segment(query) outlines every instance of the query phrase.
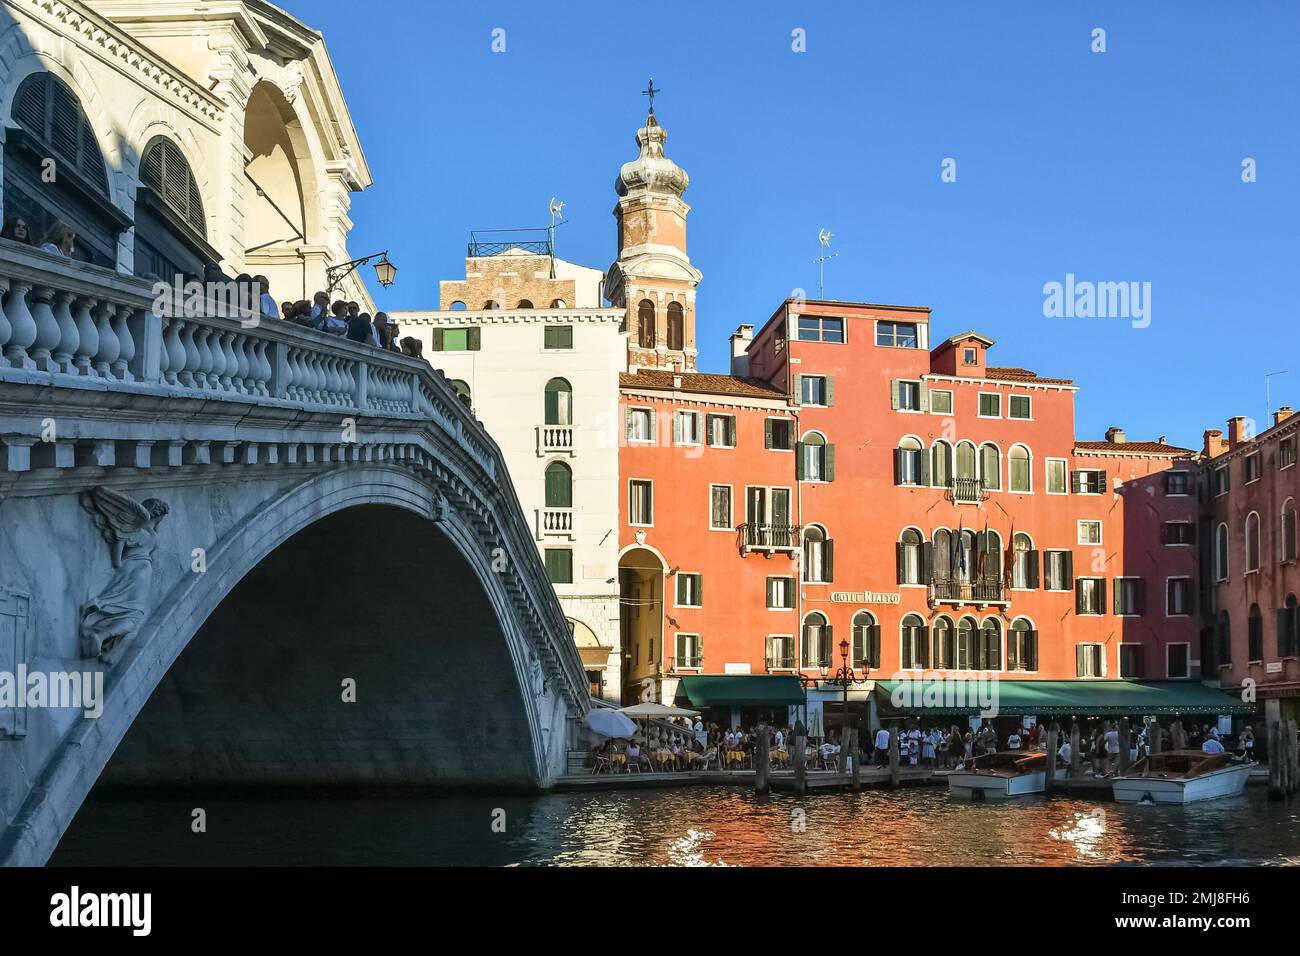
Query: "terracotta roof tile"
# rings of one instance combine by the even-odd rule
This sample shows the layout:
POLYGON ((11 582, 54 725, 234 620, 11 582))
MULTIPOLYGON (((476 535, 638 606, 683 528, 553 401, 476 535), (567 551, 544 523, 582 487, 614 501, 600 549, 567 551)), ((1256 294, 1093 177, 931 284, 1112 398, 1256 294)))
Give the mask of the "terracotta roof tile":
POLYGON ((1031 370, 1015 367, 994 367, 990 366, 985 368, 985 378, 1004 381, 1018 381, 1071 385, 1075 383, 1070 379, 1041 377, 1031 370))
POLYGON ((1073 444, 1077 450, 1100 451, 1109 451, 1117 453, 1152 453, 1174 455, 1194 454, 1193 450, 1158 442, 1141 442, 1127 441, 1118 443, 1106 441, 1077 441, 1073 444))
POLYGON ((634 373, 620 373, 619 382, 621 388, 638 388, 658 390, 674 390, 674 377, 680 374, 682 392, 772 398, 784 398, 786 393, 762 379, 707 373, 675 373, 671 371, 651 370, 641 370, 634 373))

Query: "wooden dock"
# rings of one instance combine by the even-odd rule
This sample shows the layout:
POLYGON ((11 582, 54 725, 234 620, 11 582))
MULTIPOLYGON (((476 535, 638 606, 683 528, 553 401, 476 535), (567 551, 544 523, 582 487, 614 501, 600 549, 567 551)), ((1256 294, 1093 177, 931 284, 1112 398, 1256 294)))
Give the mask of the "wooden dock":
MULTIPOLYGON (((552 789, 557 791, 612 790, 700 785, 740 786, 751 790, 755 785, 755 771, 751 769, 631 773, 569 774, 558 777, 552 789)), ((837 790, 851 788, 851 773, 845 772, 809 770, 806 775, 807 790, 837 790)), ((920 785, 945 785, 947 771, 924 768, 902 768, 900 772, 900 784, 905 786, 920 785)), ((865 766, 861 771, 861 787, 866 788, 888 787, 890 783, 889 770, 865 766)), ((773 790, 793 791, 795 784, 793 770, 774 770, 769 773, 770 784, 773 790)))

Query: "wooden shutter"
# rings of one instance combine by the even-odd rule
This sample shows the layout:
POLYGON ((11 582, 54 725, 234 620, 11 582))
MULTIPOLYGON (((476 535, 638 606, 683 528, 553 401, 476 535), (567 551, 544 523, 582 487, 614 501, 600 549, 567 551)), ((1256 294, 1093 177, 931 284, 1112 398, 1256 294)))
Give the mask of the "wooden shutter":
POLYGON ((473 327, 467 330, 467 349, 471 351, 478 351, 481 347, 481 328, 473 327))
POLYGON ((1103 614, 1106 603, 1106 591, 1107 583, 1105 578, 1099 578, 1098 583, 1099 592, 1098 599, 1098 608, 1103 614))
POLYGON ((1067 589, 1073 587, 1074 578, 1073 577, 1073 558, 1072 551, 1066 551, 1064 554, 1064 588, 1067 589))
POLYGON ((834 562, 834 543, 833 539, 828 538, 823 541, 823 578, 825 582, 829 583, 833 581, 834 562))
POLYGON ((929 412, 929 389, 925 382, 919 383, 919 397, 920 411, 925 412, 929 412))
POLYGON ((921 665, 923 669, 928 669, 930 665, 930 628, 924 625, 920 629, 921 665))
POLYGON ((823 480, 829 482, 833 481, 835 477, 835 444, 827 443, 824 447, 824 471, 823 480))
POLYGON ((774 601, 774 579, 770 577, 766 579, 766 604, 768 608, 774 608, 777 606, 774 601))
POLYGON ((431 347, 433 351, 444 351, 444 329, 440 328, 434 328, 431 332, 431 347))
POLYGON ((923 449, 917 453, 919 461, 919 484, 927 487, 930 483, 930 469, 929 454, 923 449))
POLYGON ((1026 560, 1027 564, 1026 586, 1036 590, 1040 585, 1040 560, 1039 551, 1030 549, 1027 553, 1026 560))
POLYGON ((890 386, 891 390, 891 409, 897 410, 900 406, 900 380, 891 380, 890 386))
POLYGON ((773 449, 773 428, 774 420, 767 417, 764 421, 764 447, 767 449, 773 449))
POLYGON ((905 547, 902 541, 896 542, 896 561, 897 583, 901 585, 907 583, 906 579, 905 558, 905 547))
POLYGON ((1038 634, 1037 630, 1032 629, 1026 632, 1026 641, 1027 643, 1025 656, 1029 662, 1027 666, 1028 671, 1038 671, 1038 634))
POLYGON ((1081 644, 1076 644, 1076 677, 1082 677, 1086 676, 1085 659, 1086 650, 1085 646, 1081 644))
POLYGON ((893 449, 894 469, 894 482, 897 487, 903 484, 903 449, 899 448, 893 449))
POLYGON ((724 419, 726 436, 728 445, 734 447, 736 444, 736 420, 734 416, 729 416, 724 419))
POLYGON ((1083 587, 1084 589, 1083 579, 1079 579, 1074 585, 1076 593, 1076 614, 1080 614, 1084 612, 1084 606, 1083 587))
POLYGON ((683 421, 684 413, 680 411, 672 411, 673 443, 678 446, 683 443, 683 421))
POLYGON ((1133 613, 1141 615, 1145 613, 1145 579, 1140 578, 1135 580, 1134 589, 1134 600, 1135 606, 1133 613))
POLYGON ((804 480, 805 474, 804 448, 805 446, 803 442, 795 442, 795 454, 796 476, 797 480, 804 480))
POLYGON ((793 400, 793 405, 802 405, 802 386, 803 376, 797 373, 794 377, 793 400))
POLYGON ((1018 669, 1019 663, 1019 656, 1018 641, 1023 632, 1012 629, 1007 632, 1007 649, 1006 653, 1007 659, 1007 671, 1014 671, 1018 669))
POLYGON ((1071 492, 1075 494, 1080 494, 1082 491, 1082 473, 1077 470, 1071 472, 1071 492))
POLYGON ((835 389, 833 376, 824 376, 824 404, 829 407, 834 405, 834 401, 835 389))
POLYGON ((696 580, 696 594, 695 596, 697 605, 703 605, 703 574, 701 573, 695 576, 696 580))
POLYGON ((921 547, 921 584, 928 584, 932 576, 933 554, 933 546, 931 542, 925 540, 921 547))
POLYGON ((1113 596, 1113 613, 1118 615, 1126 612, 1122 605, 1122 579, 1116 577, 1113 596))

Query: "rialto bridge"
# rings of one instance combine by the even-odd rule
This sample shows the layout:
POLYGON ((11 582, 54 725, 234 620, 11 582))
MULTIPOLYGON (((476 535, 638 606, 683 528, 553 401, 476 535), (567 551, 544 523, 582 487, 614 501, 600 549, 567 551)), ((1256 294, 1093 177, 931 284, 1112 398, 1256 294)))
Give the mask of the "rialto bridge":
POLYGON ((9 245, 0 257, 0 688, 9 674, 10 696, 0 693, 0 864, 43 864, 96 781, 164 787, 547 786, 562 768, 567 741, 589 704, 588 685, 570 634, 496 447, 443 377, 423 360, 385 352, 284 323, 166 313, 142 279, 9 245), (98 716, 52 692, 55 684, 76 679, 103 687, 98 716), (48 679, 48 700, 25 696, 17 675, 48 679))

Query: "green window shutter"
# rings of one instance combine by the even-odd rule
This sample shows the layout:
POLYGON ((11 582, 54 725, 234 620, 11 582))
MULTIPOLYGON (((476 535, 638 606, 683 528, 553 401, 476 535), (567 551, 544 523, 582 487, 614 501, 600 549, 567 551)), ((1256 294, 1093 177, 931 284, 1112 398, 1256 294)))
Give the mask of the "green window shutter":
POLYGON ((829 538, 824 541, 823 548, 823 560, 824 580, 829 583, 833 581, 834 561, 834 540, 829 538))
POLYGON ((1008 632, 1007 641, 1007 671, 1014 671, 1018 669, 1019 663, 1019 655, 1018 642, 1021 632, 1013 630, 1008 632))
POLYGON ((1122 605, 1121 597, 1122 593, 1122 585, 1120 579, 1116 577, 1113 596, 1113 613, 1118 615, 1126 612, 1122 605))
POLYGON ((903 484, 903 449, 899 448, 893 449, 894 467, 894 484, 898 486, 903 484))
POLYGON ((1098 579, 1099 595, 1098 606, 1104 614, 1106 602, 1106 590, 1107 584, 1106 579, 1098 579))
POLYGON ((766 449, 773 449, 773 420, 769 418, 764 421, 764 440, 766 449))
POLYGON ((434 328, 431 333, 431 347, 433 351, 443 351, 444 347, 444 330, 441 328, 434 328))
POLYGON ((923 412, 928 412, 930 408, 929 401, 929 390, 926 382, 921 382, 919 386, 919 394, 920 410, 923 412))
POLYGON ((1140 615, 1145 613, 1145 606, 1146 602, 1145 593, 1145 579, 1136 579, 1135 586, 1134 600, 1135 606, 1133 612, 1140 615))
POLYGON ((905 547, 902 541, 896 542, 896 559, 897 583, 901 585, 907 583, 906 579, 905 556, 905 547))
POLYGON ((558 393, 551 389, 547 389, 544 394, 544 412, 546 424, 559 424, 559 402, 558 393))
POLYGON ((828 482, 833 481, 835 477, 835 445, 829 443, 824 446, 824 480, 828 482))
POLYGON ((933 556, 933 546, 931 542, 926 541, 922 543, 921 560, 921 573, 922 579, 920 583, 924 584, 928 584, 932 576, 933 556))
POLYGON ((703 605, 703 573, 696 575, 696 603, 699 605, 703 605))
POLYGON ((1026 637, 1025 658, 1027 661, 1026 670, 1035 671, 1038 669, 1038 631, 1032 629, 1026 632, 1026 637))
POLYGON ((835 389, 833 376, 826 376, 824 380, 824 402, 826 406, 834 406, 834 401, 835 389))
POLYGON ((795 442, 795 453, 796 475, 797 480, 804 480, 805 475, 804 458, 804 450, 805 446, 803 442, 795 442))
POLYGON ((629 440, 633 438, 634 433, 633 418, 633 410, 629 408, 625 410, 625 437, 629 440))
POLYGON ((769 609, 775 607, 773 589, 773 579, 769 577, 766 580, 766 605, 769 609))
POLYGON ((900 406, 900 384, 899 380, 891 380, 890 386, 891 392, 891 409, 897 410, 900 406))
POLYGON ((868 632, 868 661, 870 666, 877 669, 880 665, 881 628, 879 624, 869 625, 868 632))
POLYGON ((1102 470, 1098 472, 1098 481, 1099 491, 1104 494, 1110 489, 1108 481, 1108 475, 1106 471, 1102 470))
POLYGON ((1085 674, 1085 657, 1086 649, 1082 644, 1076 644, 1076 677, 1083 677, 1085 674))
POLYGON ((709 446, 714 446, 713 433, 713 424, 717 416, 711 415, 705 415, 705 444, 709 446))
POLYGON ((1035 550, 1031 550, 1027 552, 1027 574, 1026 583, 1028 588, 1037 589, 1039 586, 1039 567, 1040 561, 1039 552, 1035 550))
POLYGON ((802 404, 802 386, 803 376, 797 373, 794 377, 793 404, 798 405, 802 404))
POLYGON ((920 630, 921 660, 920 662, 923 669, 928 669, 930 666, 930 628, 927 626, 922 626, 920 630))
POLYGON ((725 419, 726 427, 725 426, 727 441, 730 446, 735 447, 737 443, 736 436, 736 420, 734 416, 730 416, 725 419))
POLYGON ((919 474, 919 484, 927 487, 930 483, 930 456, 925 450, 921 450, 918 455, 920 465, 919 474))
POLYGON ((1064 554, 1064 585, 1067 589, 1073 587, 1073 553, 1067 550, 1064 554))
POLYGON ((1076 600, 1076 614, 1082 613, 1084 609, 1083 586, 1083 582, 1081 578, 1079 581, 1075 582, 1076 600))
POLYGON ((683 426, 683 415, 679 412, 673 412, 672 424, 673 430, 673 442, 676 446, 682 444, 683 426))
POLYGON ((467 330, 467 349, 473 351, 478 351, 481 347, 481 328, 474 327, 467 330))
POLYGON ((1082 487, 1082 475, 1078 470, 1070 472, 1071 484, 1071 492, 1075 494, 1081 493, 1082 487))

